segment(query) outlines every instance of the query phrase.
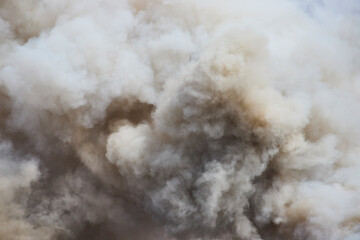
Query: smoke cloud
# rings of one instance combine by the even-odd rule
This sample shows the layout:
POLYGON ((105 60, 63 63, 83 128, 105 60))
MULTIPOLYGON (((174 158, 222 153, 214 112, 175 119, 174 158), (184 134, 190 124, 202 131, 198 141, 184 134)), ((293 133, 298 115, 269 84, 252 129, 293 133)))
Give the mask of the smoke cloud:
POLYGON ((356 240, 360 239, 360 73, 360 1, 250 0, 43 0, 0 0, 0 240, 23 240, 177 239, 302 240, 356 240))

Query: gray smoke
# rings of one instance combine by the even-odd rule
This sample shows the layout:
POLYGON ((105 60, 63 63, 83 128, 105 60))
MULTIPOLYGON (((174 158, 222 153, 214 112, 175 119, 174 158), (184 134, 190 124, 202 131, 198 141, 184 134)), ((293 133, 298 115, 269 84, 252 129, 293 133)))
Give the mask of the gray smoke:
POLYGON ((183 239, 296 240, 360 240, 360 105, 360 2, 356 0, 335 1, 277 0, 167 0, 0 0, 0 239, 9 240, 183 239))

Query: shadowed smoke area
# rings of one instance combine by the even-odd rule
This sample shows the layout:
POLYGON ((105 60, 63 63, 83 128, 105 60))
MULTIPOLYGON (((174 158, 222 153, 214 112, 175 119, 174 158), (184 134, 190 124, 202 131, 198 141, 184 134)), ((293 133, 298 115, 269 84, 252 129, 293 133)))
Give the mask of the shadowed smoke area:
POLYGON ((360 240, 360 21, 360 2, 356 0, 335 1, 277 0, 76 0, 0 0, 0 240, 92 240, 109 239, 138 240, 230 240, 360 240))

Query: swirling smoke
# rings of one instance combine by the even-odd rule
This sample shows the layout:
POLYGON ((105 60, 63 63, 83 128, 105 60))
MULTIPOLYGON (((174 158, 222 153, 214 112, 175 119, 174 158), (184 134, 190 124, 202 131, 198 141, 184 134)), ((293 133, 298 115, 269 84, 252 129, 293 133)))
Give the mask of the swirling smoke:
POLYGON ((360 240, 360 1, 251 0, 0 0, 0 240, 41 240, 160 239, 319 240, 360 240))

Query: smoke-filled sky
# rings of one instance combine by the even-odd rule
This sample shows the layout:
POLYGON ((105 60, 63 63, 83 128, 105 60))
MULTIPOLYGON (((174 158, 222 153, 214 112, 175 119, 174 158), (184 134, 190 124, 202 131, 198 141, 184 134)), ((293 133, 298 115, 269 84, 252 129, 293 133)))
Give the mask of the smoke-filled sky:
POLYGON ((72 0, 0 0, 0 240, 243 240, 360 240, 360 0, 72 0))

